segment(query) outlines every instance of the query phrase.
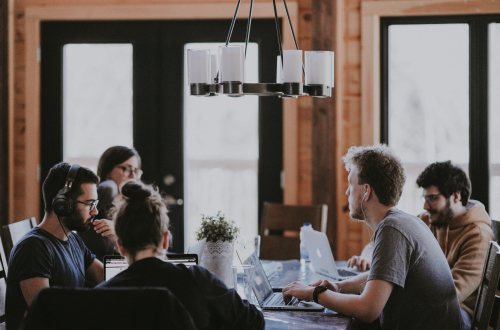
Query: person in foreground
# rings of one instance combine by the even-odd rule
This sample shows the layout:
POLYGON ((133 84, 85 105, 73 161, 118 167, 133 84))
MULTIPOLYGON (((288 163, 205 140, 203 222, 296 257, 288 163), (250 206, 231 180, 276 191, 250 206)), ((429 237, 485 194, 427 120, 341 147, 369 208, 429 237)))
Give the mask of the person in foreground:
POLYGON ((120 207, 115 217, 115 228, 118 239, 117 246, 120 253, 128 259, 129 267, 108 281, 99 285, 99 287, 155 286, 168 288, 181 302, 192 316, 198 329, 264 329, 264 319, 262 313, 253 306, 242 300, 235 290, 230 290, 207 270, 198 266, 187 267, 183 265, 176 265, 163 261, 169 242, 169 234, 168 229, 169 221, 166 207, 157 191, 139 182, 128 182, 123 186, 122 191, 124 202, 120 207))
POLYGON ((103 266, 88 249, 80 238, 72 231, 86 231, 97 214, 96 206, 98 202, 96 187, 98 180, 97 176, 90 170, 75 164, 60 163, 51 168, 43 184, 43 193, 45 213, 43 221, 24 236, 14 247, 10 254, 9 271, 7 281, 6 306, 6 323, 7 329, 17 329, 22 321, 26 311, 31 304, 33 300, 42 289, 51 286, 74 287, 83 287, 86 281, 95 285, 103 280, 103 266))
POLYGON ((289 283, 283 290, 284 299, 288 299, 293 296, 301 300, 313 300, 328 308, 367 324, 384 329, 463 329, 462 317, 450 270, 437 242, 425 224, 418 218, 394 208, 401 195, 405 179, 404 171, 400 162, 385 145, 363 147, 351 147, 343 159, 348 173, 348 187, 347 193, 351 218, 365 221, 374 230, 374 246, 372 267, 369 273, 365 273, 341 282, 331 283, 325 280, 308 285, 298 282, 289 283))

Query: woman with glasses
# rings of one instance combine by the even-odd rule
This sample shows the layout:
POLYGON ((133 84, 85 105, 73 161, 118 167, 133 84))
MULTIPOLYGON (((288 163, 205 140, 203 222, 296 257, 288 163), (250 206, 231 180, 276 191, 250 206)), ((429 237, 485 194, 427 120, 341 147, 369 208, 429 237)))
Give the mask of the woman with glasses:
POLYGON ((112 219, 116 203, 122 200, 121 189, 126 182, 133 181, 139 181, 142 175, 141 164, 141 159, 138 153, 135 149, 124 146, 113 146, 106 149, 99 159, 97 170, 97 174, 101 180, 97 188, 99 203, 97 207, 99 213, 95 218, 104 220, 94 222, 94 229, 80 234, 90 250, 95 254, 98 259, 102 261, 104 256, 116 254, 114 228, 112 221, 105 219, 112 219))

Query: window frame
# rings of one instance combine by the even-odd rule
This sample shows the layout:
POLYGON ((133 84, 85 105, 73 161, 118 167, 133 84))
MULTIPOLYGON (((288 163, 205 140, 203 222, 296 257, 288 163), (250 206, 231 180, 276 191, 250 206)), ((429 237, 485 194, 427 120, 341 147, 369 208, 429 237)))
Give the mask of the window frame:
POLYGON ((469 24, 469 175, 473 188, 471 198, 479 200, 485 205, 486 210, 489 210, 489 183, 490 179, 489 170, 488 111, 488 24, 493 23, 500 23, 500 15, 492 14, 488 15, 468 15, 434 16, 390 17, 380 17, 380 142, 388 144, 389 140, 389 101, 388 68, 389 58, 388 54, 389 46, 388 33, 390 25, 433 24, 469 24))

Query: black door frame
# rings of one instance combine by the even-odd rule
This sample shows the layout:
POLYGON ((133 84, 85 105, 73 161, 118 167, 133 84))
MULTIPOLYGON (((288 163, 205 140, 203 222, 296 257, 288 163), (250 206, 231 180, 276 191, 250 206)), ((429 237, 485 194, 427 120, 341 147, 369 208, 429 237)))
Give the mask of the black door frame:
MULTIPOLYGON (((184 44, 191 42, 214 42, 223 40, 229 26, 230 20, 193 20, 189 21, 94 21, 72 22, 43 22, 41 28, 41 43, 42 47, 41 80, 41 174, 43 179, 52 165, 62 160, 62 47, 68 43, 132 43, 134 47, 134 94, 133 98, 134 116, 134 145, 143 159, 144 179, 150 182, 162 182, 159 173, 171 173, 177 178, 183 178, 183 151, 182 134, 183 120, 182 111, 162 111, 174 107, 182 107, 183 98, 181 86, 183 82, 178 78, 183 76, 184 44), (150 141, 157 141, 155 149, 150 141), (161 128, 153 123, 164 123, 161 128), (168 55, 169 61, 161 60, 168 55), (178 143, 167 143, 172 140, 178 143), (148 115, 143 117, 145 111, 148 115)), ((259 223, 263 201, 282 202, 281 173, 283 167, 282 100, 275 97, 259 97, 259 148, 258 181, 259 223)), ((259 43, 259 81, 274 81, 275 65, 274 61, 278 51, 274 35, 267 32, 274 30, 274 19, 254 19, 252 26, 252 34, 249 41, 259 43)), ((181 252, 184 248, 184 227, 182 222, 180 228, 174 228, 176 243, 175 252, 181 252)), ((183 180, 179 179, 176 187, 164 187, 166 193, 183 199, 183 180)), ((244 25, 239 21, 233 33, 232 41, 244 40, 244 25)), ((171 211, 171 217, 175 217, 175 212, 183 212, 182 206, 171 211)))
POLYGON ((381 42, 381 143, 388 143, 389 139, 388 119, 389 113, 388 65, 389 61, 388 51, 389 43, 388 33, 390 25, 415 24, 444 24, 463 23, 469 25, 469 176, 473 187, 471 197, 480 201, 485 205, 486 210, 489 210, 489 182, 488 111, 488 47, 487 40, 489 23, 500 22, 500 15, 462 15, 458 16, 397 17, 381 18, 380 30, 381 42))

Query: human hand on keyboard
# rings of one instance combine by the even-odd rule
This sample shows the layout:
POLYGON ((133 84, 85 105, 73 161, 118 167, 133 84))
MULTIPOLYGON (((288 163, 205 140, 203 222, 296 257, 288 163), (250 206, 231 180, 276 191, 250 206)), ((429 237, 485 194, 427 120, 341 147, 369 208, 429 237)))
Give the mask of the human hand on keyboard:
POLYGON ((300 300, 308 301, 312 300, 312 295, 314 290, 314 286, 307 285, 301 282, 296 281, 288 284, 283 290, 283 300, 287 303, 294 297, 300 300))

